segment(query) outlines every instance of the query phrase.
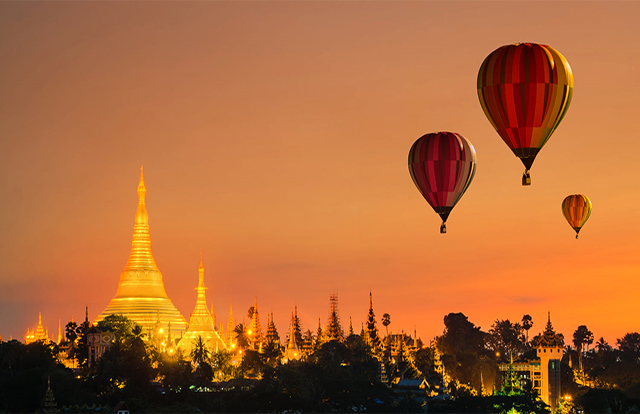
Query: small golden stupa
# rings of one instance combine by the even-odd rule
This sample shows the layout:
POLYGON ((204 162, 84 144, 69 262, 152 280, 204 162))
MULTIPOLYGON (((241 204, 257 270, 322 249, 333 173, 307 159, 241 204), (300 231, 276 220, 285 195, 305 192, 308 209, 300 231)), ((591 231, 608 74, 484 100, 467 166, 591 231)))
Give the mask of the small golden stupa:
POLYGON ((188 329, 179 342, 178 347, 182 349, 186 357, 189 357, 193 346, 193 342, 200 336, 211 354, 212 353, 227 349, 227 347, 215 328, 214 321, 212 316, 207 307, 205 292, 207 289, 204 284, 204 268, 203 264, 202 253, 200 253, 200 264, 198 269, 199 277, 199 282, 196 288, 197 294, 196 306, 190 317, 189 325, 188 329))
POLYGON ((168 297, 164 287, 162 275, 157 266, 151 252, 148 218, 145 202, 146 189, 143 177, 143 171, 141 166, 141 175, 137 191, 139 200, 135 217, 134 232, 131 253, 124 269, 121 274, 116 295, 94 323, 97 323, 109 315, 116 314, 125 316, 142 326, 144 334, 152 333, 160 327, 166 329, 170 327, 172 336, 177 337, 186 330, 187 325, 186 320, 168 297))
POLYGON ((49 341, 48 328, 46 331, 42 324, 41 312, 39 312, 39 318, 38 325, 35 331, 30 331, 28 328, 25 338, 25 344, 28 344, 39 341, 47 342, 49 341))

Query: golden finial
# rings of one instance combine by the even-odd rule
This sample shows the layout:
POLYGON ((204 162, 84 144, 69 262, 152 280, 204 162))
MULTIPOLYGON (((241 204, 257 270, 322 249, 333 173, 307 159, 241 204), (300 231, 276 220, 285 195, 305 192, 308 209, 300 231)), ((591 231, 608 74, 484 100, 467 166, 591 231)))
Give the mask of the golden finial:
POLYGON ((138 189, 139 198, 140 196, 142 201, 143 203, 144 201, 144 196, 146 192, 146 188, 144 182, 143 171, 143 167, 142 165, 140 169, 141 173, 140 178, 138 189))
MULTIPOLYGON (((200 251, 200 263, 198 271, 199 275, 199 281, 198 285, 195 289, 199 292, 198 295, 204 295, 204 290, 208 289, 204 286, 204 273, 203 260, 202 251, 200 251)), ((206 304, 205 307, 206 309, 206 304)))
POLYGON ((145 201, 146 188, 144 182, 143 172, 143 168, 141 165, 141 174, 139 183, 137 191, 139 198, 139 202, 135 218, 135 224, 142 225, 148 225, 148 215, 146 210, 145 201))

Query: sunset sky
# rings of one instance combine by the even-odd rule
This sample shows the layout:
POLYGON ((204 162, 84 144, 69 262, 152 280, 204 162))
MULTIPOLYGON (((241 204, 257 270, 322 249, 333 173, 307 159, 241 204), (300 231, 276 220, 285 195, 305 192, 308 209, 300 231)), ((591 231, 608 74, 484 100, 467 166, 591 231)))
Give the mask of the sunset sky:
POLYGON ((263 328, 271 311, 282 339, 288 334, 289 316, 296 305, 304 330, 327 320, 330 293, 338 293, 340 315, 346 331, 350 316, 358 333, 368 310, 370 289, 380 330, 382 313, 391 314, 390 332, 415 331, 425 342, 442 332, 444 314, 461 311, 485 331, 495 319, 520 320, 525 313, 534 317, 530 337, 542 331, 549 310, 555 328, 569 340, 579 324, 612 343, 626 333, 640 331, 640 172, 638 126, 640 103, 640 2, 504 2, 358 1, 38 2, 0 2, 0 336, 23 340, 27 329, 36 327, 40 310, 50 334, 57 334, 58 321, 83 320, 86 305, 92 320, 104 310, 114 294, 131 248, 140 164, 144 166, 152 250, 170 298, 187 320, 195 305, 199 251, 203 251, 208 298, 226 331, 230 303, 240 323, 256 295, 263 328), (573 70, 576 89, 567 115, 533 164, 531 187, 521 186, 522 165, 491 127, 479 104, 475 82, 481 62, 495 48, 518 41, 548 44, 564 55, 573 70), (477 175, 447 222, 448 234, 439 234, 440 219, 415 188, 407 169, 410 145, 423 134, 441 130, 459 132, 472 142, 477 152, 477 175), (578 240, 560 210, 565 195, 587 194, 594 209, 578 240))

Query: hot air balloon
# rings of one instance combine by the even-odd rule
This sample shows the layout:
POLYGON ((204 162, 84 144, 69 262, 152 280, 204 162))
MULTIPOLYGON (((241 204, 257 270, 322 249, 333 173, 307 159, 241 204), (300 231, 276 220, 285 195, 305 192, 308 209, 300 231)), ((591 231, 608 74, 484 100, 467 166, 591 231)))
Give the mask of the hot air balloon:
POLYGON ((549 46, 532 43, 520 43, 500 47, 485 59, 480 68, 477 81, 478 96, 484 113, 504 141, 525 166, 522 185, 531 185, 530 170, 535 158, 557 127, 567 112, 572 97, 574 84, 572 71, 566 59, 557 51, 549 46))
POLYGON ((588 197, 580 194, 566 196, 562 203, 562 213, 569 224, 576 232, 576 239, 578 239, 578 234, 581 229, 588 219, 591 213, 592 207, 592 203, 588 197))
POLYGON ((442 218, 440 233, 446 233, 446 222, 450 213, 469 186, 474 176, 476 167, 476 152, 471 142, 459 134, 451 132, 437 132, 427 134, 418 139, 410 149, 408 162, 410 174, 415 184, 426 200, 442 218))

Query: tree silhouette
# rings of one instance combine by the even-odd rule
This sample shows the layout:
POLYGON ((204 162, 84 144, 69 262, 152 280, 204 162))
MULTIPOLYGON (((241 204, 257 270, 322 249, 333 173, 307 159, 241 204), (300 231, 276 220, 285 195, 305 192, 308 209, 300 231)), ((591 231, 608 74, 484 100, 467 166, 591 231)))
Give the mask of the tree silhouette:
POLYGON ((631 361, 635 361, 637 362, 640 357, 640 333, 636 332, 625 334, 623 337, 616 340, 618 347, 621 352, 623 360, 631 361))
POLYGON ((382 323, 386 330, 386 336, 388 336, 388 327, 390 324, 390 314, 386 313, 384 313, 382 319, 382 323))
POLYGON ((508 355, 515 354, 517 355, 524 351, 525 345, 522 340, 522 333, 523 327, 517 323, 512 323, 508 320, 496 320, 489 331, 488 339, 489 345, 494 351, 500 352, 503 356, 508 357, 508 355))
POLYGON ((526 332, 526 339, 527 345, 529 341, 528 338, 528 332, 531 328, 533 325, 532 317, 527 314, 523 316, 522 321, 522 327, 526 332))
POLYGON ((235 327, 233 331, 235 335, 237 344, 240 348, 244 349, 249 348, 251 344, 249 336, 246 327, 242 322, 235 327))
POLYGON ((209 361, 210 357, 210 352, 207 347, 205 342, 202 337, 203 336, 199 336, 192 341, 192 347, 190 355, 192 362, 199 366, 204 363, 209 361))
POLYGON ((582 359, 583 351, 583 345, 587 345, 593 343, 593 332, 589 331, 586 325, 580 325, 576 330, 573 335, 573 342, 578 352, 579 356, 579 369, 582 373, 583 369, 583 363, 582 359))

